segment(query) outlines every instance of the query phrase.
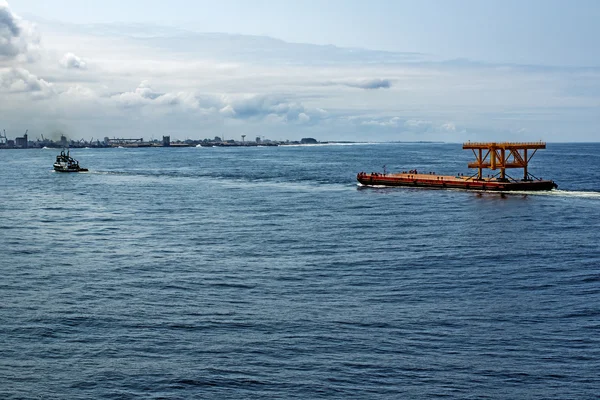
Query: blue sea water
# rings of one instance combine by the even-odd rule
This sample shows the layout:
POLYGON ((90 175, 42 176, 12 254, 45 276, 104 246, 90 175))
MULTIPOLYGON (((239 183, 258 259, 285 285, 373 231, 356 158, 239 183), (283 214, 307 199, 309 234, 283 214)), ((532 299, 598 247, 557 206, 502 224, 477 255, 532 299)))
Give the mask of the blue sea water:
POLYGON ((0 150, 3 169, 0 182, 0 399, 293 399, 349 399, 448 398, 537 399, 598 398, 600 386, 600 144, 552 144, 535 155, 530 169, 536 176, 556 180, 560 189, 549 193, 503 194, 405 188, 367 188, 356 186, 356 172, 414 169, 445 174, 467 173, 466 164, 473 157, 458 144, 388 144, 215 148, 75 149, 72 153, 90 173, 54 174, 51 167, 58 150, 0 150))

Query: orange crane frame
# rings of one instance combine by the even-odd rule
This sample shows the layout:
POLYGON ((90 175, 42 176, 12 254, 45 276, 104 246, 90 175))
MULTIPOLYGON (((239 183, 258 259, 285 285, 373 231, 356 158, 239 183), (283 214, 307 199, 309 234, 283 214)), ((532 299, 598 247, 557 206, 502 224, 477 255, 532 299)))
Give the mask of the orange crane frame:
POLYGON ((500 179, 506 180, 506 168, 524 168, 524 174, 523 180, 529 180, 528 166, 529 162, 538 149, 546 149, 546 142, 506 142, 502 143, 490 142, 468 142, 463 144, 463 149, 471 149, 476 157, 476 161, 468 164, 469 168, 478 168, 477 179, 482 179, 482 171, 484 168, 492 170, 500 169, 500 179), (528 150, 534 151, 528 155, 528 150), (487 150, 485 154, 483 150, 487 150))

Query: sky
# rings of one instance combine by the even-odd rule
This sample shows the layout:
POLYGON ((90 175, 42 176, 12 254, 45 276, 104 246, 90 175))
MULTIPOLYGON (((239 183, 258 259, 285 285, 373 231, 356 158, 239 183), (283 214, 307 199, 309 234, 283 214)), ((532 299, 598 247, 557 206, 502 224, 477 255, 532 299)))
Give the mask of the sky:
POLYGON ((29 128, 30 138, 65 134, 72 139, 113 137, 160 138, 168 133, 173 139, 232 138, 263 136, 275 140, 296 140, 310 136, 321 140, 386 141, 546 140, 544 141, 600 141, 600 54, 597 50, 600 33, 600 1, 427 0, 417 2, 395 0, 267 1, 104 0, 96 3, 71 0, 0 0, 0 126, 13 138, 29 128))

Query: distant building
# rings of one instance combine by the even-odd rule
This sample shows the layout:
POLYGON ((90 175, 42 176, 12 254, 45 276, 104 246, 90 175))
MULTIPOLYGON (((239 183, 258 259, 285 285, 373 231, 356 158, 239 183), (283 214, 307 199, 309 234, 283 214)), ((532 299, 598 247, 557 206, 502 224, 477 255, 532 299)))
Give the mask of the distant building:
POLYGON ((261 143, 261 139, 258 135, 255 140, 257 144, 258 143, 261 143))
POLYGON ((319 142, 316 139, 312 138, 302 138, 300 142, 302 144, 316 144, 319 142))
POLYGON ((28 135, 26 134, 25 133, 23 137, 17 137, 15 140, 16 145, 17 147, 26 148, 28 147, 28 135))
POLYGON ((162 142, 164 147, 169 147, 170 145, 170 136, 163 136, 163 142, 162 142))
POLYGON ((63 135, 61 135, 60 140, 60 144, 61 146, 66 147, 68 143, 67 142, 67 138, 63 135))

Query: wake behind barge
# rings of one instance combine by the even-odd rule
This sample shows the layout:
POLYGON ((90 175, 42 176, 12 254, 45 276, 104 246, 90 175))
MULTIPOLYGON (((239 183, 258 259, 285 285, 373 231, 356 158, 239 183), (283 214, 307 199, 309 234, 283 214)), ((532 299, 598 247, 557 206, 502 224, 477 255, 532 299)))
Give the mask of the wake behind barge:
POLYGON ((463 144, 463 149, 471 149, 476 157, 476 161, 468 164, 468 168, 476 168, 477 172, 473 176, 456 175, 458 176, 438 175, 431 173, 420 173, 416 170, 399 173, 373 173, 369 174, 362 172, 357 175, 357 179, 362 185, 373 186, 401 186, 439 188, 452 188, 488 191, 547 191, 559 187, 554 181, 539 179, 528 173, 528 166, 529 162, 538 149, 544 149, 546 144, 542 142, 530 143, 469 143, 463 144), (522 181, 508 176, 505 171, 510 168, 522 168, 524 172, 522 181), (483 169, 500 170, 496 175, 489 177, 483 177, 483 169), (527 150, 534 150, 529 155, 527 150))

